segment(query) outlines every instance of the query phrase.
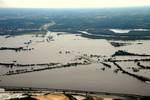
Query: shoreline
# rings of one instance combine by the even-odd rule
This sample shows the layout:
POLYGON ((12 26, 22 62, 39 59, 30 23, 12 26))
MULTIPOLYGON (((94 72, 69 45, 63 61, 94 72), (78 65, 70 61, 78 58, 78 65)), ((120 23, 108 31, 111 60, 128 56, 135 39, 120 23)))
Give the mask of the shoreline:
POLYGON ((149 97, 150 99, 150 96, 144 95, 129 94, 123 93, 108 92, 104 92, 90 91, 80 90, 64 89, 60 89, 48 88, 44 88, 28 87, 23 87, 7 86, 0 86, 0 88, 4 88, 5 90, 5 92, 0 92, 0 94, 3 93, 8 93, 6 92, 10 93, 8 92, 15 93, 51 93, 49 92, 56 93, 54 92, 59 93, 66 93, 75 94, 90 95, 99 95, 112 96, 127 97, 136 97, 134 98, 149 97))

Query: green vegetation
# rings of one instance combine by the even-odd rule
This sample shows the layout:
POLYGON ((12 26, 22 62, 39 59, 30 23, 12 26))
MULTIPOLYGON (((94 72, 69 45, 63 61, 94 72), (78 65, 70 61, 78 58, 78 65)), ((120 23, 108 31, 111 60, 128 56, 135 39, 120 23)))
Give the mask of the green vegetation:
POLYGON ((83 34, 83 36, 91 38, 95 38, 116 39, 123 39, 127 40, 138 39, 150 39, 150 32, 148 31, 132 31, 128 33, 124 34, 118 34, 108 30, 111 29, 150 29, 150 19, 149 21, 150 15, 150 7, 144 7, 140 8, 130 8, 114 9, 116 8, 110 9, 4 9, 0 8, 0 35, 12 35, 29 34, 39 33, 37 32, 43 33, 43 31, 48 30, 54 31, 75 33, 79 33, 79 31, 86 31, 94 35, 87 35, 83 34))
POLYGON ((150 56, 150 55, 142 54, 129 53, 129 52, 121 50, 119 50, 115 52, 112 56, 112 57, 117 56, 150 56))

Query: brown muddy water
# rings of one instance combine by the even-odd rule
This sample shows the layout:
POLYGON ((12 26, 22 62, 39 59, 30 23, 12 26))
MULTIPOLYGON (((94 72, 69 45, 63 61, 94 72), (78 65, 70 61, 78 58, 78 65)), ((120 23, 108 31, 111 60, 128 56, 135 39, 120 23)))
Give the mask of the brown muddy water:
MULTIPOLYGON (((19 66, 15 66, 9 67, 11 66, 0 65, 0 86, 8 86, 31 87, 45 88, 66 89, 78 90, 91 91, 104 92, 121 93, 132 94, 150 96, 150 84, 137 79, 131 76, 124 74, 120 71, 116 73, 115 71, 117 68, 113 63, 109 62, 106 63, 112 66, 109 68, 100 63, 110 58, 112 54, 118 50, 125 50, 129 52, 140 54, 145 54, 150 55, 150 40, 126 41, 114 41, 117 42, 130 43, 131 45, 122 46, 118 47, 115 47, 110 44, 111 41, 108 41, 104 39, 90 39, 82 37, 79 35, 72 34, 68 34, 63 32, 48 32, 44 37, 39 35, 40 36, 30 35, 23 35, 6 38, 6 36, 0 36, 0 48, 5 47, 13 48, 22 47, 28 50, 15 51, 10 49, 0 50, 0 63, 4 63, 22 64, 36 64, 55 63, 59 63, 59 65, 75 62, 82 62, 82 60, 87 61, 90 63, 81 65, 73 66, 62 68, 49 69, 45 70, 22 73, 7 75, 7 73, 11 71, 22 70, 27 70, 25 71, 36 69, 45 68, 45 66, 23 66, 25 67, 19 66), (91 55, 97 55, 100 57, 91 57, 91 55), (76 60, 81 57, 83 58, 79 60, 76 60), (28 49, 33 48, 32 51, 28 49)), ((150 78, 150 69, 141 69, 137 72, 133 72, 132 68, 140 68, 137 66, 137 62, 118 62, 119 65, 125 70, 129 72, 149 78, 150 78)), ((121 60, 130 59, 149 59, 150 57, 125 56, 119 56, 112 59, 123 59, 121 60)), ((150 66, 150 61, 141 61, 141 65, 150 66)))

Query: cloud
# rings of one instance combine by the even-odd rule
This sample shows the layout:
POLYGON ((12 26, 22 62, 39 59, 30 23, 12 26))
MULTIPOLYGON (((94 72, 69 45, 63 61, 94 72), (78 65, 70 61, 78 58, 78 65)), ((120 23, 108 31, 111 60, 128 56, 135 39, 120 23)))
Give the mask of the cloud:
POLYGON ((83 7, 81 8, 90 7, 119 7, 136 6, 145 6, 150 5, 150 0, 6 0, 0 0, 0 4, 1 6, 16 7, 28 7, 32 8, 36 7, 45 8, 74 8, 83 7), (5 5, 4 2, 4 1, 5 1, 5 5))
POLYGON ((0 0, 0 5, 4 4, 3 3, 3 0, 0 0))
POLYGON ((0 0, 0 7, 2 7, 6 6, 3 0, 0 0))

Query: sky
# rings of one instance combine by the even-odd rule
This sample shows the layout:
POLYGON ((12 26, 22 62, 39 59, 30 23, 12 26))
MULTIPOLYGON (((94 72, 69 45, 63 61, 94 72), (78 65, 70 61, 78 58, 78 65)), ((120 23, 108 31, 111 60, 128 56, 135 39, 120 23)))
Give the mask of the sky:
POLYGON ((98 8, 115 7, 128 7, 145 6, 150 6, 150 0, 0 0, 0 7, 6 7, 7 9, 7 7, 11 8, 9 7, 20 8, 98 8))

